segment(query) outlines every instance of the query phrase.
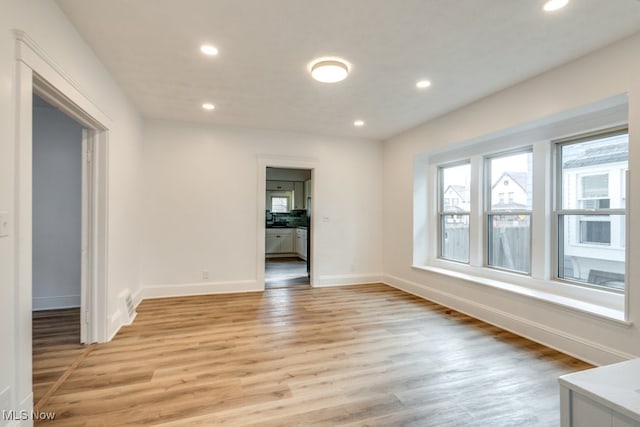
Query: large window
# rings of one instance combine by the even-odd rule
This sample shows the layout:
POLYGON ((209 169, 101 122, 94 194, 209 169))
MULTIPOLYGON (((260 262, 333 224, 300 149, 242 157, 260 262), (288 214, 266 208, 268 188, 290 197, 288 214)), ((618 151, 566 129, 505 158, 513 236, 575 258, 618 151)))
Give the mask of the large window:
POLYGON ((439 226, 440 232, 439 257, 446 259, 465 263, 469 262, 469 232, 470 190, 471 168, 469 163, 439 167, 439 226))
POLYGON ((557 143, 558 170, 556 183, 558 196, 556 202, 558 257, 557 262, 558 266, 557 277, 561 279, 618 290, 624 289, 625 260, 626 172, 628 165, 628 135, 627 130, 557 143))
POLYGON ((487 185, 486 196, 487 252, 487 264, 492 267, 510 270, 523 273, 530 273, 531 257, 531 221, 532 199, 532 150, 489 157, 485 160, 486 181, 487 185))

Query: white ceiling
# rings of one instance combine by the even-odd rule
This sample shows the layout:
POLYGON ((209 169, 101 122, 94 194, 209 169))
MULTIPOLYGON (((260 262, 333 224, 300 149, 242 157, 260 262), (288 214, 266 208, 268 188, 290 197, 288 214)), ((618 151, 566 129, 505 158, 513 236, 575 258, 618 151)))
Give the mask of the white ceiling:
POLYGON ((385 139, 416 125, 639 31, 640 27, 640 2, 635 0, 572 0, 566 8, 551 15, 542 11, 542 0, 117 0, 58 0, 59 5, 145 117, 367 138, 385 139), (353 65, 347 80, 333 85, 312 81, 307 69, 309 61, 320 56, 341 56, 353 65), (205 41, 217 46, 221 54, 207 59, 198 50, 205 41), (432 81, 432 88, 417 90, 414 83, 423 77, 432 81), (200 106, 205 100, 215 103, 216 110, 206 113, 200 106), (355 119, 367 121, 362 129, 352 126, 355 119))

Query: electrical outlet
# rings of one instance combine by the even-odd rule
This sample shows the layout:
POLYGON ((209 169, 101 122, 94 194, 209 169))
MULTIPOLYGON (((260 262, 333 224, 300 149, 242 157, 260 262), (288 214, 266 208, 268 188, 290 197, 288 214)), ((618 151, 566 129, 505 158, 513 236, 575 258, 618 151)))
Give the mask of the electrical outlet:
POLYGON ((203 280, 208 279, 209 279, 209 272, 207 270, 203 270, 202 273, 202 278, 203 280))

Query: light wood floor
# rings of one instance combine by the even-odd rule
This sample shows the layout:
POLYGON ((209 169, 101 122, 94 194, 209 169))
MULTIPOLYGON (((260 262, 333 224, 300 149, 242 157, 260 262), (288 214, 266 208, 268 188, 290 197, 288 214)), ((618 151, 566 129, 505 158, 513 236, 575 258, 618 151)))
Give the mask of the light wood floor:
POLYGON ((267 258, 265 261, 265 288, 268 289, 309 285, 310 282, 307 271, 306 261, 296 257, 288 257, 284 258, 267 258))
POLYGON ((32 325, 33 381, 34 405, 38 402, 52 385, 58 380, 84 350, 84 346, 80 344, 80 308, 70 309, 37 311, 32 314, 32 325))
POLYGON ((379 284, 350 287, 273 289, 262 293, 219 295, 146 300, 138 308, 138 316, 133 325, 122 329, 112 342, 97 346, 41 410, 57 412, 57 420, 45 424, 70 426, 170 425, 289 426, 296 425, 539 426, 559 425, 558 375, 588 368, 587 364, 530 341, 384 285, 379 284))

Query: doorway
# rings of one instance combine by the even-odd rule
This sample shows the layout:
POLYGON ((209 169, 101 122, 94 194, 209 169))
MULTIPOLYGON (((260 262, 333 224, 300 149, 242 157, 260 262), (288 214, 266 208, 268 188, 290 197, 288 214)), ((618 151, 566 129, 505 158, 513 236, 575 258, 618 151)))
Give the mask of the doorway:
MULTIPOLYGON (((16 267, 15 289, 16 295, 15 334, 18 338, 15 367, 16 387, 13 395, 18 396, 20 408, 33 407, 33 368, 32 364, 33 348, 33 288, 32 284, 33 268, 33 98, 34 93, 82 125, 82 162, 81 285, 79 318, 80 340, 87 343, 104 342, 108 340, 107 315, 107 265, 108 243, 107 226, 108 212, 107 205, 108 139, 112 121, 88 98, 81 92, 75 82, 38 46, 23 31, 13 30, 16 41, 16 162, 18 166, 15 171, 16 193, 15 215, 16 267)), ((91 344, 84 353, 93 349, 91 344)))
POLYGON ((86 343, 86 335, 81 335, 82 270, 82 252, 84 213, 87 200, 83 200, 83 188, 88 187, 84 180, 90 178, 85 172, 86 146, 83 142, 84 126, 34 93, 32 112, 32 360, 34 404, 38 402, 84 350, 82 343, 86 343))
POLYGON ((311 282, 311 252, 312 190, 313 186, 311 169, 303 169, 276 167, 266 167, 264 225, 265 229, 264 252, 264 267, 265 289, 308 287, 311 282))

